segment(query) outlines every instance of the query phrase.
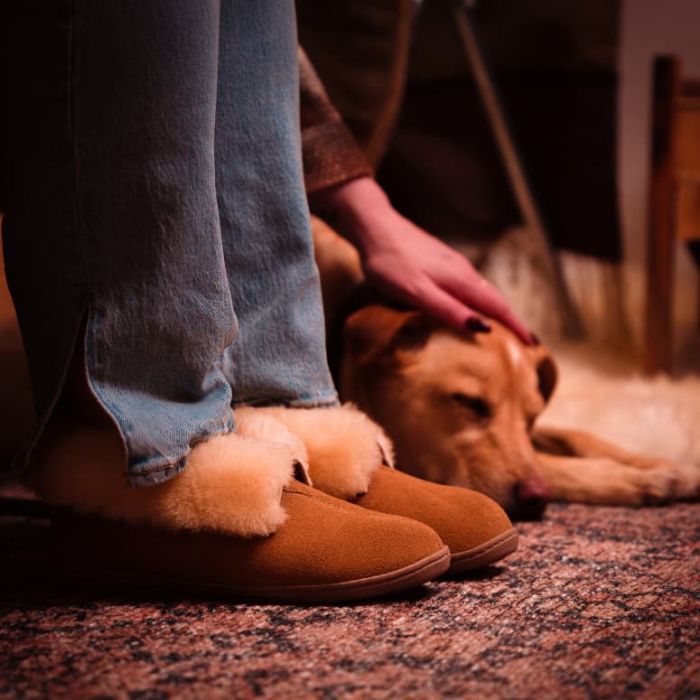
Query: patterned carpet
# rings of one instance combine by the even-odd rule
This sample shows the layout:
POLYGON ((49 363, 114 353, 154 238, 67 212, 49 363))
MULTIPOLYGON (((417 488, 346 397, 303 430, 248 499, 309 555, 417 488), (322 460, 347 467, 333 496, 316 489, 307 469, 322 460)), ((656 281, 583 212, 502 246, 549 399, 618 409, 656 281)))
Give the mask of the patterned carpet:
MULTIPOLYGON (((521 524, 521 548, 506 564, 476 578, 435 582, 408 596, 387 601, 340 607, 302 607, 235 604, 207 601, 155 600, 117 592, 89 593, 36 576, 4 575, 0 599, 0 698, 255 698, 421 698, 444 697, 505 698, 700 698, 700 504, 683 504, 665 508, 632 510, 578 506, 551 506, 543 523, 521 524)), ((1 554, 17 547, 24 524, 4 527, 1 554)))

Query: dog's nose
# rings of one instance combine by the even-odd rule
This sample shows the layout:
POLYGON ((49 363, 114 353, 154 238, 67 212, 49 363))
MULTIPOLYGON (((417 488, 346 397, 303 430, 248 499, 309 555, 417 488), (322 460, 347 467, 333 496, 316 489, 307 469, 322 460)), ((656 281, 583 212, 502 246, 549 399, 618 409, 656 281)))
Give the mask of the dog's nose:
POLYGON ((532 520, 539 519, 544 513, 550 493, 545 483, 540 479, 536 477, 528 477, 514 484, 514 495, 515 507, 513 513, 513 517, 519 520, 532 520))

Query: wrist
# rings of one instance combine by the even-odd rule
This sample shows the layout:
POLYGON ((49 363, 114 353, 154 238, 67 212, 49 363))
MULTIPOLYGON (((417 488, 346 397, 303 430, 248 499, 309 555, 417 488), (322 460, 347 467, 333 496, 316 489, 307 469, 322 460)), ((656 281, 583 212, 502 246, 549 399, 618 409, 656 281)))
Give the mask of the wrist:
POLYGON ((373 238, 372 234, 377 228, 378 221, 395 212, 394 211, 384 191, 372 177, 361 177, 315 193, 310 198, 310 205, 313 212, 321 217, 341 234, 359 248, 361 253, 365 252, 373 238))

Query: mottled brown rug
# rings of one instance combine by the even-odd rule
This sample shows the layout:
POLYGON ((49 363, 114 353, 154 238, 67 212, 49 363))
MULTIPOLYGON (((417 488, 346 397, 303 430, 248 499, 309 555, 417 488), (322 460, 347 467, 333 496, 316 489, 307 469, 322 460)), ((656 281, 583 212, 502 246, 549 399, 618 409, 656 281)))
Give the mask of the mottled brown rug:
POLYGON ((578 506, 552 506, 542 523, 522 524, 521 548, 506 564, 476 578, 436 582, 406 597, 375 603, 341 607, 297 607, 140 598, 118 592, 90 594, 37 577, 4 576, 0 599, 0 698, 247 698, 252 697, 313 698, 700 698, 700 505, 683 504, 665 508, 632 510, 578 506))

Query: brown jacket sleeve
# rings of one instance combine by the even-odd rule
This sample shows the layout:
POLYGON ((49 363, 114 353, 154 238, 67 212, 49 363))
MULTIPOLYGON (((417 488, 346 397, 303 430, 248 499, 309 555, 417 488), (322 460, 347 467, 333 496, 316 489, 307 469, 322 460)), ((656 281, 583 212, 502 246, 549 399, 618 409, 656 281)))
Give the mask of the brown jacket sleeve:
POLYGON ((319 78, 304 51, 299 47, 301 126, 302 148, 306 191, 310 194, 319 190, 363 176, 372 175, 372 169, 363 152, 331 103, 319 78))

